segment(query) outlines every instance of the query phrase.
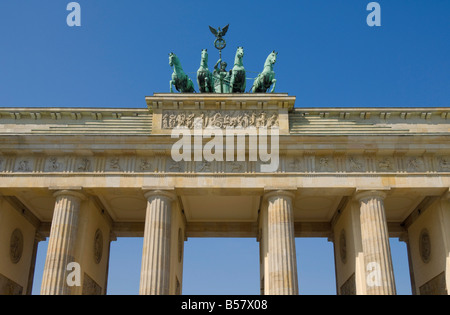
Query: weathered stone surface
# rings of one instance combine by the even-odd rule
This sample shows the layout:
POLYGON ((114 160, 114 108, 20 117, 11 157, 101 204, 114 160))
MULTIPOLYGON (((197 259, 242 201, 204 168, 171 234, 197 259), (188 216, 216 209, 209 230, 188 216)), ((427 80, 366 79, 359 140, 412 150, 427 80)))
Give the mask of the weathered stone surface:
POLYGON ((116 237, 144 237, 142 280, 141 287, 143 294, 173 294, 182 292, 182 261, 180 253, 184 237, 254 237, 261 241, 262 265, 261 281, 264 293, 297 294, 298 290, 292 241, 294 237, 326 237, 335 242, 338 286, 345 293, 368 294, 388 294, 395 293, 386 241, 388 237, 401 237, 408 242, 416 292, 436 276, 450 268, 448 245, 450 222, 448 194, 450 184, 450 108, 295 108, 295 97, 284 94, 200 94, 155 94, 146 98, 148 108, 133 109, 27 108, 0 108, 0 225, 0 248, 7 258, 0 261, 0 272, 28 292, 27 280, 32 262, 32 239, 37 235, 50 236, 48 257, 42 290, 43 294, 82 294, 82 288, 64 288, 64 270, 75 250, 85 271, 105 294, 108 242, 116 237), (250 159, 225 161, 173 161, 171 148, 177 140, 171 137, 172 127, 184 124, 190 130, 192 114, 197 118, 204 114, 210 124, 224 131, 228 127, 279 127, 279 166, 273 173, 262 173, 263 161, 250 159), (366 288, 366 262, 377 262, 383 271, 382 292, 366 288), (10 257, 10 235, 17 226, 24 232, 23 256, 15 264, 10 257), (83 203, 73 194, 53 196, 54 188, 65 191, 81 186, 87 198, 83 203), (144 192, 170 189, 178 200, 170 206, 164 194, 147 198, 144 192), (354 199, 356 191, 386 191, 385 199, 376 194, 359 202, 354 199), (289 194, 274 195, 267 208, 262 204, 267 191, 289 191, 289 194), (102 230, 104 247, 94 243, 95 231, 102 230), (419 241, 423 229, 429 232, 429 247, 419 241), (345 228, 345 247, 342 251, 339 233, 345 228), (152 284, 155 273, 163 276, 152 284), (90 215, 97 211, 102 220, 90 215), (271 256, 287 258, 278 262, 271 256), (9 215, 12 210, 21 220, 9 215), (152 222, 161 222, 157 230, 152 222), (345 224, 338 220, 344 214, 345 224))

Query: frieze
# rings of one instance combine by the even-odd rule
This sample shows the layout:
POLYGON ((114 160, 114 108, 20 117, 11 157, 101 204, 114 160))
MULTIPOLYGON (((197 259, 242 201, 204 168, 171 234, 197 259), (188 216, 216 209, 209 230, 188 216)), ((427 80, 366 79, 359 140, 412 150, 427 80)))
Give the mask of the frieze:
POLYGON ((92 165, 92 161, 91 159, 86 157, 82 157, 82 158, 77 159, 76 164, 76 171, 83 172, 89 172, 92 170, 91 165, 92 165))
POLYGON ((33 159, 29 158, 23 158, 25 159, 21 159, 17 160, 16 167, 17 168, 15 168, 17 172, 32 172, 33 166, 33 159))
POLYGON ((47 159, 46 168, 47 171, 52 172, 59 172, 63 170, 63 164, 58 157, 51 157, 47 159))
POLYGON ((450 157, 439 157, 438 160, 439 170, 442 171, 450 171, 450 157))
POLYGON ((171 129, 185 127, 189 129, 200 128, 206 128, 211 127, 224 129, 229 128, 246 128, 251 127, 260 128, 264 127, 271 128, 279 125, 279 120, 278 113, 274 111, 229 111, 223 110, 225 111, 201 112, 192 113, 194 112, 172 111, 164 111, 162 115, 162 129, 171 129))
POLYGON ((377 159, 377 169, 380 171, 384 171, 389 172, 394 170, 394 162, 392 158, 388 157, 385 157, 377 159))
MULTIPOLYGON (((135 173, 139 174, 166 173, 227 173, 232 174, 259 173, 264 162, 260 161, 185 161, 177 162, 172 159, 170 155, 162 154, 157 154, 146 156, 94 156, 24 156, 0 157, 0 174, 35 174, 94 173, 98 174, 107 173, 135 173)), ((450 156, 382 156, 361 154, 347 155, 343 154, 329 155, 306 154, 299 155, 281 155, 279 166, 276 173, 300 173, 329 174, 333 173, 352 174, 367 174, 371 173, 386 174, 446 173, 450 172, 450 156)))

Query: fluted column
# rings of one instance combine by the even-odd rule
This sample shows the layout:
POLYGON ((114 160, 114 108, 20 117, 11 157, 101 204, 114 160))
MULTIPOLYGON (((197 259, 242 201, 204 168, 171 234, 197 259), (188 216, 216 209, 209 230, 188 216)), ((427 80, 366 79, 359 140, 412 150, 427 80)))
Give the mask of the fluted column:
POLYGON ((69 263, 75 262, 74 258, 75 245, 81 201, 85 198, 84 195, 76 191, 68 190, 62 190, 55 193, 56 201, 53 216, 47 253, 42 282, 41 291, 41 295, 70 295, 72 288, 68 286, 66 279, 68 273, 67 268, 69 263))
POLYGON ((292 202, 294 194, 286 191, 273 191, 265 195, 268 203, 267 212, 267 220, 268 262, 268 277, 267 281, 268 287, 265 293, 269 295, 298 295, 298 289, 297 266, 296 258, 293 209, 292 202))
POLYGON ((166 191, 157 190, 148 192, 144 195, 148 199, 146 217, 144 236, 140 286, 140 295, 169 295, 170 258, 172 207, 172 203, 175 199, 175 195, 166 191))
POLYGON ((384 199, 387 195, 380 191, 367 191, 356 194, 356 198, 360 204, 360 216, 361 232, 363 252, 366 275, 366 293, 369 295, 394 295, 396 292, 389 238, 384 206, 384 199))

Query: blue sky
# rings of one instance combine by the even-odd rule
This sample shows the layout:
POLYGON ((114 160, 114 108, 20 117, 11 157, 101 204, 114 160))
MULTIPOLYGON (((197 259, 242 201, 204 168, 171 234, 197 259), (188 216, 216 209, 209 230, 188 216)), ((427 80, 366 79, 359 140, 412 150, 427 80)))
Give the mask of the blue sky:
MULTIPOLYGON (((0 107, 122 107, 145 108, 145 96, 169 91, 169 82, 172 71, 168 63, 168 52, 174 52, 180 57, 185 73, 195 73, 199 66, 201 49, 208 48, 211 69, 218 57, 208 26, 221 27, 231 24, 226 38, 228 46, 223 53, 223 59, 231 65, 237 46, 245 46, 244 64, 249 74, 261 71, 267 55, 275 49, 279 54, 275 68, 278 92, 285 92, 297 97, 296 107, 448 107, 450 102, 450 0, 412 0, 378 1, 381 6, 381 27, 369 27, 366 22, 368 0, 348 0, 210 1, 188 0, 157 1, 132 0, 81 0, 81 27, 68 27, 66 23, 68 0, 0 0, 0 107)), ((258 246, 255 240, 191 240, 186 243, 184 290, 185 294, 230 293, 259 294, 258 246), (202 281, 210 281, 209 287, 202 281)), ((335 294, 332 244, 324 240, 298 239, 300 293, 335 294)), ((117 240, 112 245, 109 288, 111 293, 134 294, 138 292, 141 248, 141 239, 117 240)), ((410 293, 405 246, 397 240, 392 240, 398 293, 410 293)), ((39 274, 45 255, 46 243, 42 243, 39 252, 35 293, 39 291, 39 274)))
POLYGON ((382 9, 381 27, 369 27, 366 23, 368 0, 336 0, 224 1, 174 0, 170 1, 80 0, 82 27, 69 28, 66 23, 68 1, 1 0, 0 5, 0 106, 123 107, 145 107, 144 96, 159 92, 168 92, 171 69, 168 64, 168 52, 174 52, 180 57, 185 72, 196 72, 199 66, 201 49, 209 48, 211 69, 218 57, 208 25, 219 26, 231 25, 226 38, 228 45, 224 52, 224 60, 232 64, 237 46, 244 46, 246 54, 244 64, 248 71, 260 72, 268 54, 274 50, 279 52, 275 70, 278 83, 277 91, 297 96, 297 107, 415 106, 448 106, 450 79, 450 38, 448 14, 450 7, 449 0, 410 0, 378 1, 382 9))

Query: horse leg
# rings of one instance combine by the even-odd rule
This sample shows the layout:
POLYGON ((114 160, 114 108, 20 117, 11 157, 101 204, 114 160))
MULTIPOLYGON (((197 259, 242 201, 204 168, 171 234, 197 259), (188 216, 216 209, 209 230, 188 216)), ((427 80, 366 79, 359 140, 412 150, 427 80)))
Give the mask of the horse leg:
POLYGON ((199 89, 199 92, 202 93, 202 88, 201 79, 199 75, 197 77, 197 81, 199 89))
POLYGON ((173 90, 173 86, 174 82, 172 79, 170 82, 170 93, 174 93, 173 90))
POLYGON ((214 93, 215 92, 214 87, 214 78, 212 74, 213 73, 209 73, 209 87, 210 93, 214 93))
POLYGON ((192 80, 189 78, 188 77, 188 82, 187 84, 188 88, 188 92, 193 93, 195 92, 194 84, 192 80))
POLYGON ((271 92, 272 93, 274 93, 276 85, 276 79, 273 79, 272 82, 273 86, 271 92))
POLYGON ((232 72, 230 80, 230 92, 233 93, 235 92, 234 88, 235 74, 236 73, 232 72))
POLYGON ((210 77, 206 76, 205 79, 204 85, 205 84, 204 88, 206 93, 209 93, 210 91, 209 86, 210 82, 209 84, 209 78, 210 77))
POLYGON ((255 80, 251 89, 252 94, 253 93, 256 93, 258 84, 259 82, 259 75, 255 80))

